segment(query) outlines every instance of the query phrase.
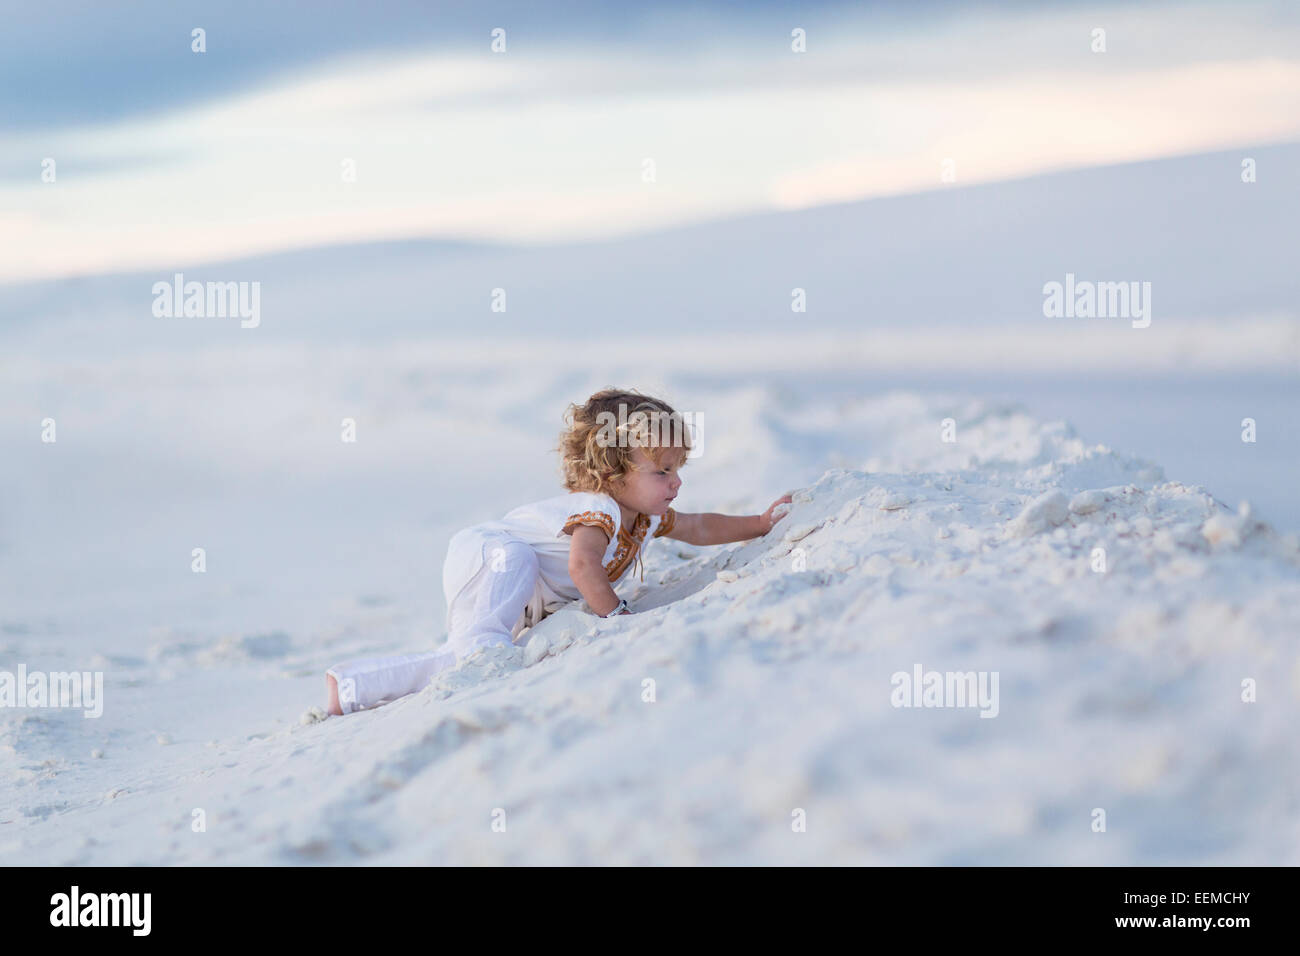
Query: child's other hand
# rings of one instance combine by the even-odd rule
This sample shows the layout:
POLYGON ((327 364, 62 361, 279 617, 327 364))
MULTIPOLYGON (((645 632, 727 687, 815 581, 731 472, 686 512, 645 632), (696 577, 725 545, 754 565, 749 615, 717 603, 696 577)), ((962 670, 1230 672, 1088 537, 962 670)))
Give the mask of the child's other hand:
POLYGON ((763 521, 764 533, 771 530, 775 523, 785 516, 790 509, 782 506, 792 504, 792 494, 787 493, 772 504, 762 516, 763 521))

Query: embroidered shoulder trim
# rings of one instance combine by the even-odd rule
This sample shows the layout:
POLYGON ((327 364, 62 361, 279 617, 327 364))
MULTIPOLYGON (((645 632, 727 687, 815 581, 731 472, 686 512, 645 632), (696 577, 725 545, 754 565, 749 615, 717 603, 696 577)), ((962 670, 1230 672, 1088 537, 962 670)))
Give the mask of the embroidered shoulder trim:
POLYGON ((600 527, 609 539, 613 539, 615 535, 614 522, 608 514, 600 511, 588 511, 568 516, 562 528, 562 532, 569 533, 571 528, 578 525, 600 527))
POLYGON ((646 514, 638 514, 633 524, 633 528, 630 534, 620 526, 618 530, 618 544, 613 558, 605 567, 609 580, 616 583, 634 559, 639 560, 641 544, 651 521, 646 514))
POLYGON ((674 529, 676 513, 670 506, 661 520, 659 525, 653 537, 658 537, 663 536, 669 533, 674 529))

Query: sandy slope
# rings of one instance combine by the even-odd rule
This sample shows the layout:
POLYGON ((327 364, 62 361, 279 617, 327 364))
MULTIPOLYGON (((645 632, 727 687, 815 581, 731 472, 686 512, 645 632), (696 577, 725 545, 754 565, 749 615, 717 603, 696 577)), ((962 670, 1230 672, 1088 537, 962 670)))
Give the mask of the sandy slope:
MULTIPOLYGON (((1300 554, 1294 541, 1163 475, 1158 467, 1084 443, 1063 423, 1038 423, 1015 408, 901 394, 817 407, 762 430, 764 393, 753 389, 715 397, 718 416, 751 425, 716 441, 687 476, 720 507, 758 506, 757 491, 730 502, 723 491, 747 459, 755 480, 776 480, 778 456, 796 449, 826 467, 771 536, 741 545, 708 549, 672 544, 647 561, 646 580, 621 586, 639 614, 605 623, 569 607, 528 633, 512 657, 475 661, 419 694, 371 712, 313 723, 296 717, 319 697, 323 666, 350 654, 406 649, 420 613, 410 591, 356 603, 313 637, 245 628, 215 638, 160 631, 147 651, 104 658, 116 704, 98 723, 64 711, 5 715, 0 727, 0 769, 12 783, 0 804, 2 862, 201 863, 1299 863, 1300 807, 1294 728, 1300 704, 1300 554), (998 716, 984 720, 976 709, 892 707, 892 674, 923 670, 998 672, 998 716), (939 441, 940 419, 958 421, 957 443, 939 441), (1244 678, 1257 681, 1257 703, 1241 701, 1244 678), (1092 832, 1093 809, 1106 810, 1107 832, 1092 832), (1092 569, 1096 547, 1106 549, 1106 573, 1092 569), (807 832, 791 831, 795 811, 806 812, 807 832), (206 831, 191 828, 194 809, 205 811, 206 831)), ((28 654, 40 640, 39 624, 0 636, 7 654, 28 654)))

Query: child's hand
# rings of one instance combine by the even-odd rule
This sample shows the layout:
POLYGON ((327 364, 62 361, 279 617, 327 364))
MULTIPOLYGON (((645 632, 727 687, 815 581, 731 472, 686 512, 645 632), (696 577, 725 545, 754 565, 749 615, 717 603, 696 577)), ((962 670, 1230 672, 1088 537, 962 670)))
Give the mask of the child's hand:
POLYGON ((771 530, 775 523, 780 520, 788 513, 789 509, 780 506, 792 504, 792 495, 787 493, 772 504, 762 515, 764 534, 771 530))

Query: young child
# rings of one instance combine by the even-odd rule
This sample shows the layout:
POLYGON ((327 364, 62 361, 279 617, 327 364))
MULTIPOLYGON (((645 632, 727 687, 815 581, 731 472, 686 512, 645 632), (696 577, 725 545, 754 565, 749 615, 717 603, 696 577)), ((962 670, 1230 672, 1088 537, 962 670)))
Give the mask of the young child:
POLYGON ((747 540, 766 534, 782 515, 773 512, 792 498, 787 494, 759 516, 678 513, 670 506, 681 486, 680 471, 692 446, 681 416, 663 401, 635 392, 609 389, 594 394, 584 405, 569 405, 559 449, 567 494, 517 508, 502 519, 465 528, 451 538, 442 580, 448 605, 446 644, 429 653, 346 662, 326 671, 330 714, 338 715, 372 707, 422 689, 437 674, 485 647, 511 645, 521 632, 565 604, 582 598, 591 611, 606 618, 631 612, 613 588, 653 538, 666 537, 702 546, 747 540))

